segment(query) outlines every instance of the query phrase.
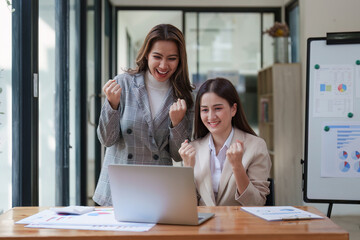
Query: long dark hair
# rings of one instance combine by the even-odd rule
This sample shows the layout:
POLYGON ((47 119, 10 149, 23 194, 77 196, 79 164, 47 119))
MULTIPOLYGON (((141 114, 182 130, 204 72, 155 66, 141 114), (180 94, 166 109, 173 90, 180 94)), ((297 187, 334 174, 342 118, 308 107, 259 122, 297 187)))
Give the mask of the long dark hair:
POLYGON ((204 82, 201 86, 198 92, 196 97, 195 108, 195 122, 194 139, 201 138, 205 136, 209 131, 203 123, 201 119, 200 112, 200 105, 202 97, 205 93, 214 93, 220 97, 224 99, 229 103, 230 107, 236 103, 237 107, 236 115, 232 119, 232 126, 237 128, 243 131, 256 136, 256 134, 253 130, 248 123, 242 107, 240 99, 236 90, 232 83, 228 80, 224 78, 216 78, 214 79, 210 79, 204 82))
POLYGON ((191 93, 194 88, 190 83, 189 76, 185 43, 184 37, 182 33, 179 29, 174 26, 170 24, 159 24, 152 28, 147 35, 141 48, 138 53, 136 60, 137 68, 127 70, 127 72, 133 74, 141 72, 145 72, 148 68, 148 64, 147 57, 153 46, 156 41, 162 40, 169 41, 173 41, 176 45, 178 49, 179 53, 179 63, 176 70, 172 76, 170 77, 170 81, 172 85, 175 98, 174 100, 180 98, 185 100, 187 104, 188 109, 192 108, 193 104, 193 99, 191 93))

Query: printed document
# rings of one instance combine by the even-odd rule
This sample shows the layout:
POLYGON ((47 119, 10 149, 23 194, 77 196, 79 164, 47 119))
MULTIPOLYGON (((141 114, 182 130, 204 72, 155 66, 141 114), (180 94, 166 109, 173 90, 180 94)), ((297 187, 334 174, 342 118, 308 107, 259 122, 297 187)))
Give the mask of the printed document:
POLYGON ((290 206, 272 206, 270 207, 242 207, 243 210, 248 212, 256 216, 264 219, 268 221, 287 220, 302 220, 317 219, 321 219, 324 217, 290 206))

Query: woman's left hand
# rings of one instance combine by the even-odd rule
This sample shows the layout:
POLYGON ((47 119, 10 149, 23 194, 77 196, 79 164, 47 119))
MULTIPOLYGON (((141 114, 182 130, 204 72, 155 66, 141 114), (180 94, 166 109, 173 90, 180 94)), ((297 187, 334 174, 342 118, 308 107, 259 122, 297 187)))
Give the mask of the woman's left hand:
POLYGON ((186 113, 187 107, 186 103, 184 99, 178 99, 177 102, 173 103, 171 107, 170 108, 169 114, 171 122, 172 122, 172 126, 175 127, 181 122, 184 117, 186 113))
POLYGON ((242 161, 242 159, 244 152, 243 142, 236 140, 236 142, 230 145, 230 146, 226 153, 226 156, 228 160, 232 166, 233 169, 236 169, 243 168, 242 161))

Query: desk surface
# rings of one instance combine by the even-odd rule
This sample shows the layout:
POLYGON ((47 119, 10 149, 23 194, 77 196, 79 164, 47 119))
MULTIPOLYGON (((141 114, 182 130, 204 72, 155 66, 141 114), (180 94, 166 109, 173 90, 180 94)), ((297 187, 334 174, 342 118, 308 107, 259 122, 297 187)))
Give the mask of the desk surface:
POLYGON ((47 208, 41 207, 16 207, 6 212, 0 216, 0 239, 54 239, 58 240, 65 239, 81 239, 85 240, 103 239, 107 240, 120 239, 140 239, 153 240, 170 239, 174 240, 183 239, 210 239, 208 240, 220 239, 224 240, 231 239, 273 239, 282 240, 293 239, 310 240, 315 239, 330 240, 335 239, 339 240, 344 239, 349 239, 349 234, 337 225, 315 208, 311 207, 298 207, 304 210, 323 216, 324 219, 303 220, 291 221, 277 221, 269 222, 245 212, 239 207, 198 207, 199 212, 214 212, 216 216, 199 226, 157 225, 149 231, 140 233, 134 232, 91 231, 87 230, 36 229, 24 228, 24 225, 13 224, 17 221, 34 214, 47 208))

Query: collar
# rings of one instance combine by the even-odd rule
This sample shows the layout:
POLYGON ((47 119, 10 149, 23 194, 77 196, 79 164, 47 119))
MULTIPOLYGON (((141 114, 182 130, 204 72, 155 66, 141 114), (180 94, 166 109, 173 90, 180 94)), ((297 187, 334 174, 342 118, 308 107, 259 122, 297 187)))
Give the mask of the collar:
POLYGON ((152 74, 151 74, 149 70, 147 70, 144 76, 145 80, 145 84, 149 87, 154 89, 163 90, 169 89, 170 85, 170 82, 168 78, 165 82, 160 82, 154 78, 152 74))
MULTIPOLYGON (((220 150, 219 153, 226 145, 227 149, 230 147, 232 139, 234 135, 234 129, 232 126, 232 129, 229 135, 224 144, 220 150)), ((216 152, 213 139, 211 134, 210 133, 209 142, 209 147, 212 152, 216 153, 216 152)))

